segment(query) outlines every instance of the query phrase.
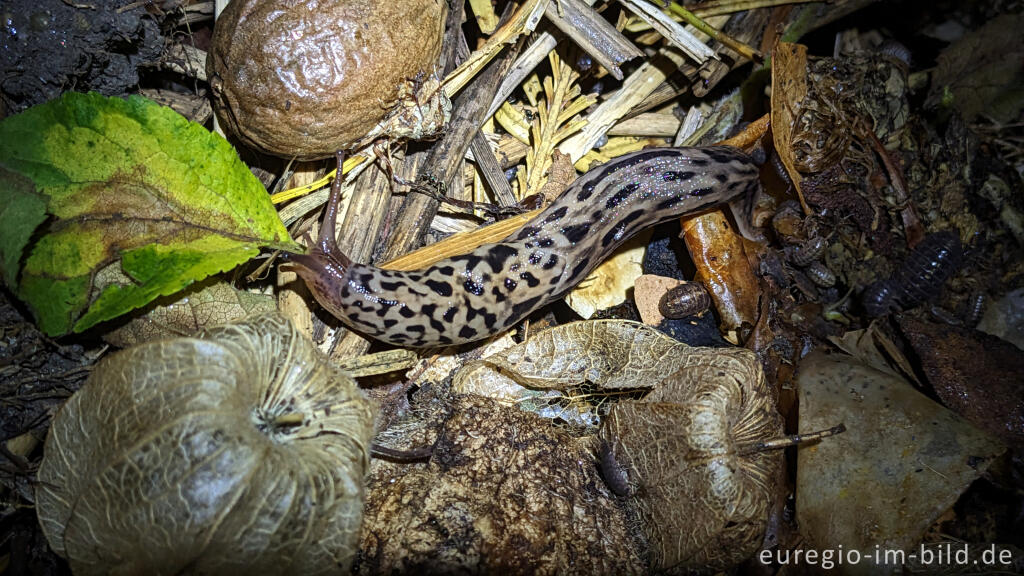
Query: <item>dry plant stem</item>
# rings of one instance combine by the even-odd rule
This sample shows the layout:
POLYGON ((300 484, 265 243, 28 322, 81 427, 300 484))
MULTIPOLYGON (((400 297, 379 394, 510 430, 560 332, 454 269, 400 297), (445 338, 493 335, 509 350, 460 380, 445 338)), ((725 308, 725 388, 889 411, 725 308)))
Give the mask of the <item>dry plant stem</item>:
POLYGON ((623 115, 622 120, 631 119, 641 114, 661 107, 689 91, 692 82, 696 76, 697 68, 686 62, 675 74, 670 75, 665 82, 657 87, 643 100, 623 115))
POLYGON ((710 0, 690 9, 691 13, 701 18, 705 18, 761 8, 780 6, 790 4, 804 3, 808 0, 710 0))
POLYGON ((620 2, 640 18, 649 24, 663 36, 682 50, 687 55, 701 65, 708 59, 717 57, 714 51, 665 13, 643 0, 620 0, 620 2))
POLYGON ((493 192, 496 203, 500 206, 514 206, 517 202, 505 175, 483 133, 478 131, 473 137, 470 145, 478 171, 493 192))
POLYGON ((607 135, 612 136, 637 136, 660 137, 673 137, 679 129, 681 121, 671 113, 646 113, 618 123, 608 130, 607 135))
POLYGON ((418 363, 419 357, 415 352, 405 349, 396 349, 383 352, 363 355, 343 360, 335 365, 339 368, 344 370, 354 378, 388 373, 411 368, 418 363))
MULTIPOLYGON (((548 0, 527 0, 516 13, 503 24, 487 42, 484 46, 474 52, 456 69, 447 75, 442 84, 448 96, 453 97, 475 77, 507 44, 514 42, 519 36, 528 31, 532 32, 538 23, 548 0)), ((462 12, 463 2, 456 2, 459 11, 462 12)), ((457 7, 453 6, 452 11, 457 7)))
POLYGON ((791 446, 795 446, 823 439, 838 434, 845 432, 846 428, 844 424, 839 425, 826 429, 813 432, 797 434, 755 442, 747 444, 741 444, 737 446, 737 453, 741 455, 746 455, 769 450, 783 449, 791 446))
POLYGON ((542 211, 538 209, 497 222, 491 225, 482 227, 472 231, 453 235, 440 242, 419 249, 388 261, 380 265, 382 269, 411 271, 430 265, 438 261, 455 255, 469 252, 483 244, 499 241, 519 229, 527 222, 542 211))
MULTIPOLYGON (((457 171, 472 138, 486 119, 485 114, 499 83, 513 63, 517 55, 517 49, 508 49, 503 56, 492 62, 484 72, 478 75, 472 85, 461 93, 454 102, 451 123, 443 138, 431 148, 422 173, 435 182, 440 182, 449 188, 460 182, 461 172, 457 171)), ((399 212, 394 233, 389 240, 383 255, 383 259, 390 259, 407 252, 419 246, 437 211, 439 202, 422 194, 409 195, 399 212)))
POLYGON ((499 19, 490 0, 469 0, 469 4, 476 18, 478 26, 483 34, 489 35, 498 27, 499 19))
POLYGON ((547 58, 547 54, 556 47, 557 41, 551 33, 544 32, 534 38, 533 42, 524 50, 502 82, 495 95, 485 117, 490 118, 502 105, 515 90, 533 71, 536 67, 547 58))
MULTIPOLYGON (((742 55, 719 40, 712 44, 724 58, 720 61, 710 61, 704 64, 698 74, 702 81, 694 85, 693 90, 695 95, 699 97, 706 95, 732 70, 746 63, 748 59, 739 57, 742 55)), ((767 10, 759 10, 735 15, 731 17, 724 17, 726 21, 721 25, 723 32, 741 42, 748 43, 758 41, 762 35, 770 15, 767 10)), ((763 56, 759 52, 757 56, 763 60, 763 56)))
POLYGON ((642 52, 603 17, 591 8, 592 0, 558 0, 559 7, 549 4, 545 14, 549 21, 565 34, 617 79, 622 81, 623 75, 619 67, 621 63, 634 58, 643 56, 642 52))
POLYGON ((708 36, 733 50, 745 58, 757 62, 763 61, 763 56, 758 51, 727 35, 711 26, 678 4, 674 3, 670 5, 670 10, 688 23, 708 36))
POLYGON ((900 167, 895 164, 873 130, 867 127, 864 131, 866 137, 886 168, 896 201, 904 206, 901 211, 901 217, 904 227, 904 231, 909 248, 912 249, 920 243, 925 237, 925 230, 919 218, 914 204, 907 191, 904 177, 900 167))
POLYGON ((662 48, 657 56, 647 61, 625 80, 621 89, 599 105, 596 109, 587 116, 588 124, 577 134, 569 138, 559 147, 563 152, 568 153, 574 163, 591 150, 599 139, 606 134, 607 130, 651 94, 655 88, 665 82, 669 74, 685 62, 685 58, 681 53, 670 48, 662 48))

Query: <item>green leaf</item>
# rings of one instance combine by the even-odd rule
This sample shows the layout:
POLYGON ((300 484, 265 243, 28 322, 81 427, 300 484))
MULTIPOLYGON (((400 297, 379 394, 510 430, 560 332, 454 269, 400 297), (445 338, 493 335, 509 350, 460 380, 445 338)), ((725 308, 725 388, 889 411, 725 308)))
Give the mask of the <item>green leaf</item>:
POLYGON ((33 232, 46 219, 46 199, 38 193, 32 181, 18 174, 6 170, 0 164, 0 230, 0 263, 3 281, 9 286, 15 286, 21 256, 33 232))
POLYGON ((4 279, 33 310, 40 328, 51 335, 80 331, 144 305, 159 296, 171 294, 204 277, 227 270, 253 257, 263 247, 302 251, 288 235, 265 190, 225 140, 164 107, 138 96, 124 100, 93 94, 69 93, 0 122, 0 257, 4 279), (25 246, 48 214, 52 219, 38 231, 34 245, 25 246))

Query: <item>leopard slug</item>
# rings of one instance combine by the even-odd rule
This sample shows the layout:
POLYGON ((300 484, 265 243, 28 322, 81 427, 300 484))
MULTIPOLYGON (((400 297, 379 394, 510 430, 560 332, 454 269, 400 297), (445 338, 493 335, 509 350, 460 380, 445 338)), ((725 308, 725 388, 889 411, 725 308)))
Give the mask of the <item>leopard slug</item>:
MULTIPOLYGON (((309 254, 286 254, 299 276, 304 279, 319 304, 356 331, 397 346, 424 347, 463 343, 481 339, 511 328, 530 313, 551 302, 581 281, 617 247, 642 228, 730 201, 747 211, 759 188, 758 167, 750 156, 734 148, 720 146, 704 148, 670 148, 648 149, 622 156, 587 172, 526 225, 498 243, 482 245, 470 253, 449 258, 417 271, 391 271, 353 262, 337 248, 333 235, 340 192, 340 175, 336 179, 325 214, 320 238, 309 254)), ((750 220, 737 212, 741 228, 750 220)))

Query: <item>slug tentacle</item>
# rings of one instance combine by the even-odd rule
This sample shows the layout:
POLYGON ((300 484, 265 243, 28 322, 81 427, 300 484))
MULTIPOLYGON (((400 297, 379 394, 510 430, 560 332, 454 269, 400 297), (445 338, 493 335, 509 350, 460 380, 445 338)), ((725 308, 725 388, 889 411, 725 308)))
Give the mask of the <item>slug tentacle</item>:
MULTIPOLYGON (((500 243, 483 245, 470 253, 443 260, 421 270, 409 272, 391 271, 352 262, 335 247, 333 235, 341 179, 336 177, 319 242, 310 254, 288 257, 321 305, 355 330, 396 345, 419 347, 455 344, 481 339, 508 329, 535 310, 551 302, 585 278, 611 252, 638 231, 668 219, 700 211, 759 192, 758 168, 748 155, 736 149, 721 146, 706 148, 671 148, 649 149, 625 155, 589 171, 558 197, 548 208, 500 243)), ((749 216, 737 214, 737 221, 749 216)))

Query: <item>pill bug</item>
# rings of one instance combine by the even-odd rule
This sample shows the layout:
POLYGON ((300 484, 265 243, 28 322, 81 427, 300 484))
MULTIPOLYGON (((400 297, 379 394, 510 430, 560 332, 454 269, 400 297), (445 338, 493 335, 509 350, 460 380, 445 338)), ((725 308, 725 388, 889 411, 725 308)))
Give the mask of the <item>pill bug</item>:
POLYGON ((942 231, 927 236, 911 253, 891 278, 875 282, 867 288, 862 296, 862 304, 869 317, 882 316, 894 310, 907 310, 915 307, 937 295, 947 279, 959 269, 963 255, 962 248, 958 234, 951 231, 942 231))
POLYGON ((797 246, 787 249, 787 254, 790 261, 795 265, 801 267, 805 267, 820 259, 829 246, 828 240, 823 237, 817 236, 803 242, 797 246))
POLYGON ((629 478, 629 472, 624 464, 620 462, 615 453, 615 449, 610 441, 602 441, 600 447, 600 468, 603 479, 612 492, 619 496, 625 497, 629 497, 634 495, 636 491, 629 478))
POLYGON ((677 286, 667 291, 659 301, 659 311, 665 318, 678 319, 703 313, 711 307, 710 295, 702 283, 698 282, 689 282, 677 286))
POLYGON ((880 54, 891 57, 899 61, 906 66, 910 66, 912 62, 912 53, 909 48, 897 41, 888 39, 878 47, 877 52, 880 54))
POLYGON ((964 316, 964 323, 970 327, 976 327, 984 314, 985 308, 988 302, 987 294, 979 291, 972 295, 967 303, 966 312, 964 316))
POLYGON ((807 275, 818 287, 829 288, 835 285, 837 280, 835 274, 826 266, 820 262, 815 261, 806 266, 805 271, 807 275))

